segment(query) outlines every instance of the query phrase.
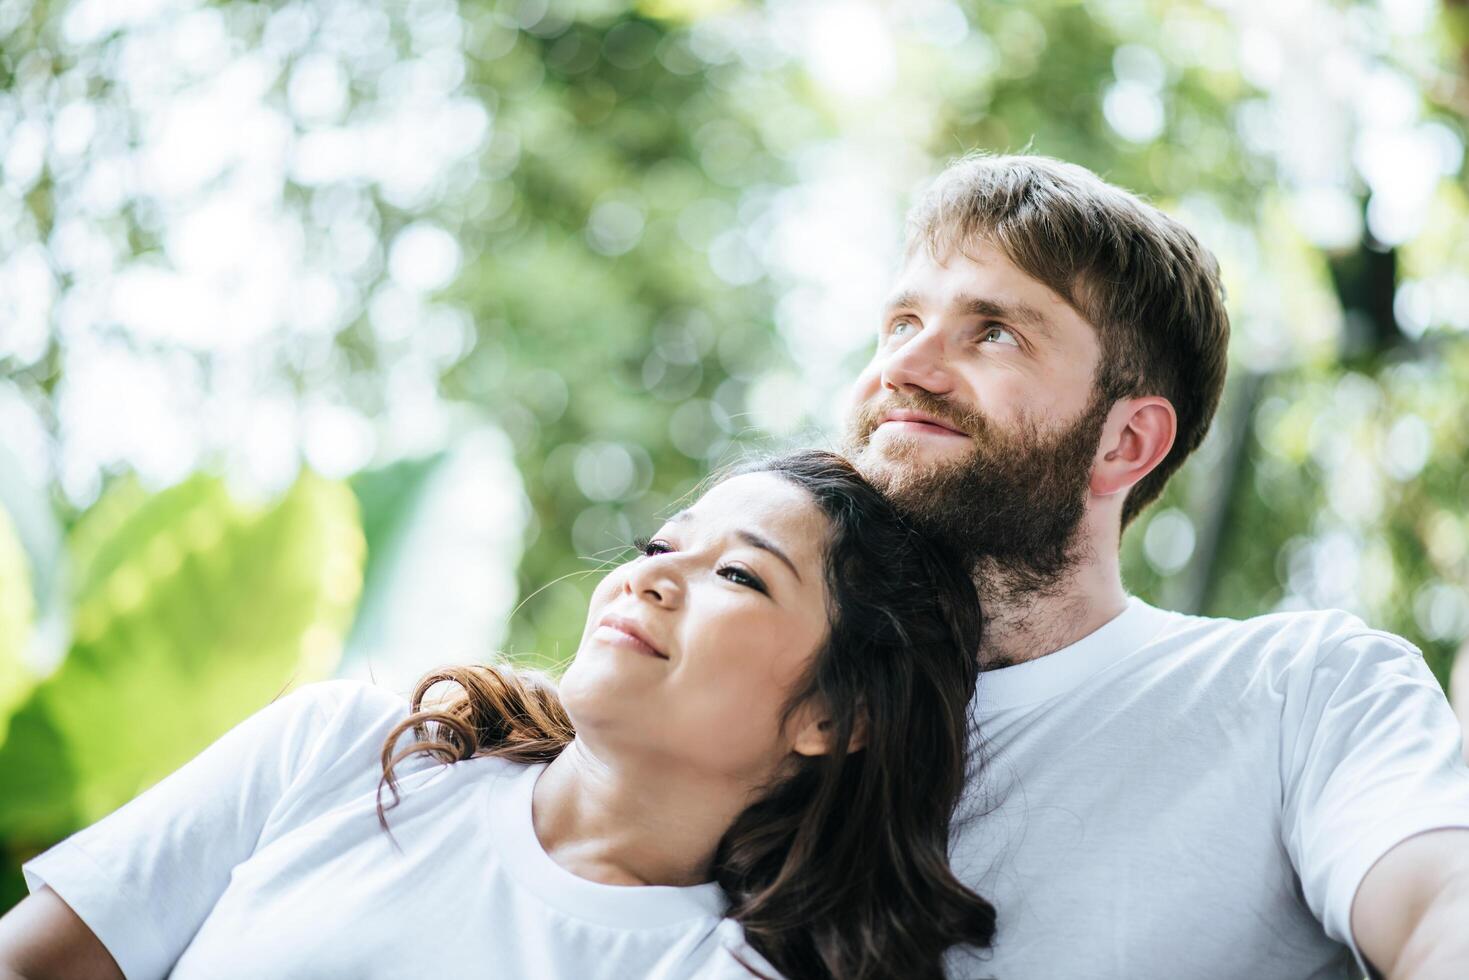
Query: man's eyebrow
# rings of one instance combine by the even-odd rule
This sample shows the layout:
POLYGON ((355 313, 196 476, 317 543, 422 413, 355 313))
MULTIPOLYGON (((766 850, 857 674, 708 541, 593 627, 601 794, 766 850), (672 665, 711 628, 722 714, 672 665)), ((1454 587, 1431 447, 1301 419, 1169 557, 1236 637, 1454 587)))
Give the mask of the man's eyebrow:
POLYGON ((801 581, 801 577, 794 563, 783 551, 772 542, 760 535, 750 530, 741 529, 735 532, 740 539, 753 546, 769 552, 787 565, 798 581, 801 581))
POLYGON ((904 308, 913 308, 919 306, 919 296, 915 291, 907 290, 894 296, 884 304, 884 311, 891 311, 904 308))
MULTIPOLYGON (((1052 325, 1044 314, 1035 308, 1022 302, 1004 302, 961 293, 955 298, 954 309, 966 314, 1007 321, 1018 326, 1029 327, 1050 334, 1052 325)), ((915 291, 907 290, 893 296, 885 305, 885 310, 889 312, 900 309, 912 309, 921 305, 921 296, 915 291)))
POLYGON ((955 301, 955 307, 967 314, 1001 320, 1020 326, 1029 327, 1050 334, 1051 325, 1047 318, 1038 310, 1031 306, 1022 302, 1013 302, 1007 303, 966 294, 960 294, 955 301))

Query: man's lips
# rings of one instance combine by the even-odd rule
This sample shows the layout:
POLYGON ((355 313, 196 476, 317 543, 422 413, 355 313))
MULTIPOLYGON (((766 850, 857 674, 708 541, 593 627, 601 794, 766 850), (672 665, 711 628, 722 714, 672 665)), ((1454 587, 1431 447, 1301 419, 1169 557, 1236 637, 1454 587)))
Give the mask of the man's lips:
POLYGON ((933 416, 924 413, 905 410, 894 410, 887 413, 878 427, 881 428, 890 426, 901 431, 918 434, 949 436, 959 438, 969 437, 933 416))
POLYGON ((634 621, 628 618, 608 613, 600 619, 594 634, 603 641, 665 660, 670 659, 656 647, 646 632, 634 621))

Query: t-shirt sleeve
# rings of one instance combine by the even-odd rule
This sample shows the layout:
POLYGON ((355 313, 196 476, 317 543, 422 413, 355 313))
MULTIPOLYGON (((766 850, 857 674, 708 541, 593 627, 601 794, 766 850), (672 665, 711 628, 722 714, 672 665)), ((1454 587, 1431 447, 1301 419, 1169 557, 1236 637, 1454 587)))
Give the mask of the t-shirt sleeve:
POLYGON ((1395 845, 1414 835, 1439 828, 1469 827, 1469 771, 1463 762, 1461 729, 1440 687, 1414 646, 1391 634, 1363 630, 1297 660, 1288 679, 1282 745, 1284 843, 1299 876, 1305 900, 1331 937, 1349 946, 1365 969, 1350 928, 1351 906, 1359 884, 1373 864, 1395 845))
POLYGON ((329 770, 342 747, 354 747, 358 756, 371 749, 362 737, 365 721, 407 716, 400 698, 357 681, 328 681, 305 686, 271 703, 218 739, 191 761, 113 813, 57 844, 21 867, 28 887, 33 892, 48 884, 96 934, 129 979, 164 976, 184 950, 228 884, 233 868, 252 854, 267 824, 303 782, 313 781, 313 770, 329 770))

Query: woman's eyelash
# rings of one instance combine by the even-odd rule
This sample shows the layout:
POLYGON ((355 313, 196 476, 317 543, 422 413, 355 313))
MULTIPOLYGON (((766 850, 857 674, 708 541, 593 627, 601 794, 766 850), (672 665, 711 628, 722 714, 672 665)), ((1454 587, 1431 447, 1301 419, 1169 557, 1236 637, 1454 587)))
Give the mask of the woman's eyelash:
MULTIPOLYGON (((723 565, 716 569, 716 574, 725 577, 738 584, 752 588, 762 593, 768 594, 768 590, 762 580, 746 569, 737 565, 723 565)), ((637 536, 632 542, 632 547, 646 557, 669 552, 673 550, 665 541, 654 539, 644 536, 637 536)))
POLYGON ((734 565, 725 565, 717 569, 717 573, 729 579, 737 584, 744 585, 762 593, 769 593, 762 581, 744 568, 734 565), (735 573, 734 576, 725 574, 730 572, 735 573))
POLYGON ((646 556, 663 553, 671 550, 666 543, 660 540, 654 540, 646 536, 638 536, 633 540, 632 545, 634 549, 646 556))

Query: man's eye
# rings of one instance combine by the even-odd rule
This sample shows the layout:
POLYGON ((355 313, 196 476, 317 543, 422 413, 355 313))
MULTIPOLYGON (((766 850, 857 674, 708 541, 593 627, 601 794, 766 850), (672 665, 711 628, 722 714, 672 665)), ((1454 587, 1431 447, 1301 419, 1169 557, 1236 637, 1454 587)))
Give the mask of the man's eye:
POLYGON ((985 329, 981 337, 982 342, 995 342, 1019 347, 1019 341, 1012 332, 1002 326, 992 325, 985 329))
POLYGON ((717 574, 737 584, 751 588, 766 594, 767 590, 761 580, 740 566, 732 565, 725 565, 717 569, 717 574))
POLYGON ((914 328, 914 324, 908 320, 898 320, 891 325, 888 332, 889 337, 896 337, 908 333, 914 328))

